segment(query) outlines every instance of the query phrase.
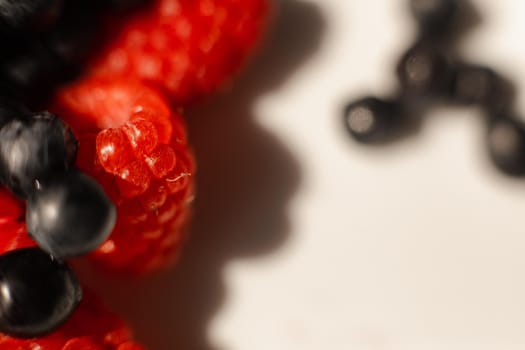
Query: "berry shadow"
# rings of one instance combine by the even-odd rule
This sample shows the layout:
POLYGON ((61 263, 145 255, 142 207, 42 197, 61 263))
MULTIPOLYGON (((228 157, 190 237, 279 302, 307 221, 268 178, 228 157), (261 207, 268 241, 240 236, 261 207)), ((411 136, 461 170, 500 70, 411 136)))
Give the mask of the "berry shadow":
MULTIPOLYGON (((376 115, 374 130, 364 130, 370 134, 356 133, 348 124, 348 114, 352 107, 363 100, 351 100, 342 108, 344 121, 353 138, 366 145, 377 149, 418 135, 433 109, 447 107, 478 107, 486 122, 492 115, 507 114, 509 107, 514 104, 516 90, 513 82, 487 67, 467 62, 461 55, 461 46, 470 33, 483 23, 482 15, 470 0, 459 0, 453 2, 456 6, 450 21, 437 27, 420 23, 411 44, 393 68, 393 73, 397 76, 398 86, 391 96, 380 99, 380 103, 396 106, 376 115), (388 118, 381 120, 381 113, 388 118), (387 130, 378 130, 387 127, 391 128, 387 130)), ((449 3, 444 0, 435 3, 449 3)), ((409 10, 406 17, 410 17, 409 10)))
POLYGON ((101 276, 87 270, 83 276, 107 301, 115 310, 127 318, 135 330, 137 338, 152 350, 215 350, 207 335, 210 322, 220 309, 228 294, 223 275, 224 266, 232 260, 259 257, 277 250, 287 240, 289 233, 288 203, 300 184, 301 170, 296 160, 279 139, 258 125, 255 120, 254 106, 260 96, 278 89, 304 63, 317 51, 320 45, 325 25, 321 11, 314 5, 302 0, 282 0, 279 4, 272 31, 257 58, 236 81, 231 90, 187 111, 190 139, 196 154, 198 165, 198 191, 191 235, 177 266, 170 271, 136 281, 119 279, 112 276, 101 276))

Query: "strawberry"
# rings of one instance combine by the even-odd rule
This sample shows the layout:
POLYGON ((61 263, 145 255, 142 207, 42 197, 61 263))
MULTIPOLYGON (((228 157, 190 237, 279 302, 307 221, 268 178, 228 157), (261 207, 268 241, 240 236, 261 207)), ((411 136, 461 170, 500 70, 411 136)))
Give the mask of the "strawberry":
POLYGON ((55 331, 42 337, 25 339, 16 338, 0 333, 0 350, 31 350, 35 349, 42 350, 145 350, 145 348, 132 340, 132 333, 128 326, 116 315, 108 311, 95 295, 84 292, 84 298, 77 309, 68 321, 55 331))
POLYGON ((154 0, 151 6, 131 16, 122 18, 110 18, 105 33, 110 33, 107 42, 101 49, 94 52, 89 65, 93 71, 104 76, 119 76, 135 77, 161 88, 169 95, 176 104, 184 104, 197 98, 211 93, 223 85, 239 70, 262 36, 266 25, 270 7, 269 0, 154 0))
POLYGON ((136 81, 122 80, 110 80, 94 77, 90 77, 61 89, 57 94, 52 107, 72 128, 79 141, 77 166, 100 183, 117 208, 117 222, 110 238, 90 256, 93 260, 109 269, 132 273, 142 273, 163 267, 175 259, 179 252, 181 243, 184 237, 191 209, 190 203, 193 198, 193 175, 195 168, 193 156, 187 144, 184 123, 178 111, 172 111, 167 101, 159 92, 136 81))

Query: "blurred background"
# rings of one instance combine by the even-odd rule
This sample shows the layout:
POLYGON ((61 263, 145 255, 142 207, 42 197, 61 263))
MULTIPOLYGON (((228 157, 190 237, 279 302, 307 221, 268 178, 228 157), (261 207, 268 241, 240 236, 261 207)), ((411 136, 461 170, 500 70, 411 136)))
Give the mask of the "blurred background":
MULTIPOLYGON (((418 129, 407 137, 379 147, 367 147, 354 142, 345 131, 340 116, 347 102, 367 94, 387 96, 396 90, 395 64, 414 41, 417 27, 409 12, 407 0, 281 0, 270 36, 257 58, 228 91, 189 112, 190 135, 199 160, 199 192, 192 236, 177 269, 139 282, 106 278, 104 285, 98 285, 115 309, 131 320, 140 339, 153 350, 235 350, 350 349, 354 350, 413 349, 522 349, 525 344, 525 224, 525 180, 507 177, 492 166, 485 145, 486 124, 478 109, 440 106, 426 112, 418 129)), ((467 61, 490 66, 513 81, 517 89, 516 110, 525 114, 525 2, 521 0, 470 0, 478 21, 456 41, 458 50, 467 61)))

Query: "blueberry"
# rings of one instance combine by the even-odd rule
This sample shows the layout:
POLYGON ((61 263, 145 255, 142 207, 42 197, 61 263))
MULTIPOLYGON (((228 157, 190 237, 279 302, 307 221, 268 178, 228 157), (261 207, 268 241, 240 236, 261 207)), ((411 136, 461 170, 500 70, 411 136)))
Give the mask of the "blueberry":
POLYGON ((17 118, 24 118, 28 116, 29 112, 22 106, 15 101, 6 97, 2 96, 0 99, 0 129, 9 122, 17 118))
POLYGON ((108 1, 111 5, 113 7, 120 10, 124 9, 128 9, 143 5, 145 5, 152 2, 152 0, 111 0, 109 1, 108 1))
POLYGON ((343 121, 348 132, 358 141, 364 143, 373 143, 385 141, 389 139, 399 131, 401 125, 400 110, 400 104, 395 101, 382 100, 375 97, 366 97, 351 103, 345 108, 343 116, 343 121))
POLYGON ((0 178, 5 185, 21 197, 25 197, 33 192, 35 181, 56 171, 62 171, 69 168, 75 161, 77 145, 75 138, 70 129, 57 117, 47 112, 43 112, 26 118, 16 118, 4 125, 0 132, 0 178))
POLYGON ((39 189, 29 197, 26 217, 28 233, 38 243, 41 248, 57 257, 64 258, 82 255, 95 249, 104 242, 111 232, 114 226, 116 218, 116 210, 112 203, 106 196, 101 187, 92 179, 87 176, 73 170, 61 174, 57 174, 47 179, 39 180, 39 189))
POLYGON ((525 174, 525 125, 516 119, 504 116, 491 119, 489 123, 487 138, 487 144, 490 155, 493 162, 501 171, 509 175, 518 176, 525 174))
POLYGON ((410 96, 442 97, 448 93, 452 80, 452 70, 447 58, 442 54, 438 48, 425 45, 416 45, 405 53, 402 57, 397 67, 397 74, 404 92, 410 96))
POLYGON ((125 10, 134 9, 134 8, 152 3, 152 0, 96 0, 99 2, 100 6, 107 7, 118 10, 125 10))
POLYGON ((15 31, 29 27, 34 27, 37 29, 41 29, 48 26, 56 20, 60 12, 62 1, 58 0, 0 0, 0 27, 5 31, 15 31))
POLYGON ((79 303, 82 297, 82 290, 73 272, 64 264, 37 248, 27 248, 9 252, 0 256, 0 331, 16 337, 34 337, 43 335, 52 331, 65 322, 79 303))
POLYGON ((487 67, 465 64, 461 64, 454 68, 454 76, 451 93, 452 99, 456 102, 463 104, 475 104, 485 108, 493 112, 501 112, 502 109, 506 108, 512 104, 513 94, 513 89, 510 83, 500 76, 494 71, 487 67))
POLYGON ((51 50, 40 42, 32 41, 24 41, 15 47, 11 54, 3 59, 0 63, 0 78, 11 87, 11 90, 19 92, 20 97, 24 99, 24 102, 31 102, 35 104, 34 100, 42 100, 48 97, 52 92, 54 87, 67 78, 69 73, 60 61, 51 50))
POLYGON ((427 34, 434 35, 443 33, 453 21, 458 9, 458 0, 410 0, 410 7, 411 11, 418 23, 424 35, 427 34))

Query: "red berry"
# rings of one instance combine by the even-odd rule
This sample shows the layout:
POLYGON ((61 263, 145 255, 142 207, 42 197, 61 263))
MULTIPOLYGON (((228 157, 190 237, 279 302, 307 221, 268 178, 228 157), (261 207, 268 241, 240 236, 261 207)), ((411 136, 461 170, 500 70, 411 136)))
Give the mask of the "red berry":
POLYGON ((24 204, 20 201, 4 188, 0 186, 0 253, 3 253, 17 249, 32 247, 36 245, 29 237, 27 234, 25 223, 25 209, 24 204))
POLYGON ((96 138, 96 152, 99 162, 106 171, 112 174, 117 175, 123 172, 125 167, 135 159, 135 156, 133 155, 131 146, 124 132, 119 128, 112 128, 100 131, 96 138))
POLYGON ((110 81, 92 77, 63 88, 58 92, 53 108, 73 129, 79 140, 78 167, 98 180, 117 207, 117 223, 110 239, 92 254, 91 258, 107 268, 133 273, 140 273, 166 266, 178 255, 190 215, 190 203, 193 196, 193 177, 195 169, 193 156, 186 142, 184 123, 179 113, 170 110, 168 103, 157 91, 139 83, 122 80, 110 81), (93 143, 94 133, 97 139, 93 143))
POLYGON ((152 6, 129 18, 109 18, 107 33, 113 33, 102 49, 93 54, 91 66, 94 71, 104 76, 119 76, 135 77, 164 89, 176 103, 184 103, 215 91, 236 73, 262 37, 265 30, 270 5, 268 0, 154 0, 152 6))

